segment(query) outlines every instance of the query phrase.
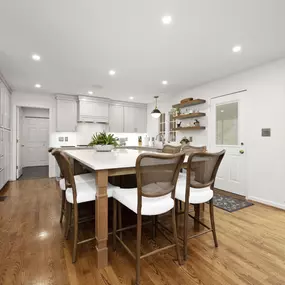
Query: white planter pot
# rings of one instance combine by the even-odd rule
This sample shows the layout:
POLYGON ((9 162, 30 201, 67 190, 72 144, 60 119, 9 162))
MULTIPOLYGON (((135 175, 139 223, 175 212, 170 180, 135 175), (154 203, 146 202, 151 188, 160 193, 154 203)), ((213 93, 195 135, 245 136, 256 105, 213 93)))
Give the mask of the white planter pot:
POLYGON ((114 146, 112 145, 96 145, 93 147, 97 150, 95 151, 102 152, 109 152, 113 150, 114 148, 114 146))

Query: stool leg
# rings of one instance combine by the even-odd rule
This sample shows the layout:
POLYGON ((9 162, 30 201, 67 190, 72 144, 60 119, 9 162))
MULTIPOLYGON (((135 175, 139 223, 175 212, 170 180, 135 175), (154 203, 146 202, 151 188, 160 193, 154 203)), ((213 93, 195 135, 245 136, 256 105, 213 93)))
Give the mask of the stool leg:
POLYGON ((176 248, 177 258, 180 266, 182 264, 181 260, 179 244, 177 232, 176 217, 176 211, 175 206, 172 210, 172 223, 174 239, 176 246, 176 248))
POLYGON ((66 209, 65 213, 66 215, 66 219, 65 236, 66 240, 68 239, 70 230, 70 226, 72 217, 72 205, 70 203, 66 202, 66 209))
POLYGON ((187 250, 188 234, 188 208, 189 208, 188 204, 186 208, 186 204, 185 202, 184 218, 184 228, 183 245, 183 249, 184 259, 186 262, 187 258, 187 250))
POLYGON ((65 213, 65 203, 66 205, 65 191, 62 191, 61 189, 62 194, 60 195, 62 196, 61 199, 61 212, 60 219, 60 223, 62 223, 63 217, 65 213))
POLYGON ((152 216, 152 239, 155 239, 156 237, 156 232, 157 220, 157 216, 152 216))
POLYGON ((216 234, 215 224, 214 217, 214 211, 213 200, 212 198, 209 202, 210 214, 211 225, 213 236, 214 241, 215 245, 215 247, 218 247, 218 242, 216 234))
MULTIPOLYGON (((118 211, 118 217, 119 229, 122 229, 122 205, 119 201, 118 203, 118 207, 117 205, 118 211)), ((123 233, 121 232, 119 232, 119 236, 122 241, 123 235, 122 237, 123 233)))
POLYGON ((116 199, 114 197, 113 199, 113 251, 117 250, 116 249, 116 239, 117 223, 117 203, 118 203, 116 199))
POLYGON ((75 263, 77 258, 77 253, 78 237, 78 208, 77 204, 74 204, 74 211, 73 228, 74 233, 73 244, 73 249, 72 262, 75 263))
POLYGON ((140 257, 141 249, 141 242, 142 224, 142 218, 141 213, 138 213, 137 218, 137 233, 136 256, 136 283, 134 284, 139 285, 140 283, 140 271, 141 261, 140 257))

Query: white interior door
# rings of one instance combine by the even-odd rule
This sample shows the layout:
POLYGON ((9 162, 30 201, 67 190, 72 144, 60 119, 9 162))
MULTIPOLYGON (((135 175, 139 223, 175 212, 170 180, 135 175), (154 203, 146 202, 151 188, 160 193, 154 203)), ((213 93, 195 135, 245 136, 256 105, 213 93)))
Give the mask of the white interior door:
POLYGON ((21 129, 22 129, 21 125, 23 122, 23 111, 21 107, 17 107, 16 112, 16 125, 17 123, 16 130, 17 148, 17 168, 16 172, 17 174, 17 179, 21 176, 23 172, 22 170, 23 166, 22 165, 23 161, 22 156, 22 152, 21 150, 23 142, 22 143, 21 129))
POLYGON ((24 120, 22 137, 24 142, 24 146, 22 147, 23 155, 24 166, 41 166, 48 165, 48 156, 49 134, 49 119, 45 118, 39 118, 25 117, 24 120))
POLYGON ((245 177, 246 173, 245 169, 246 163, 246 153, 245 149, 246 145, 245 138, 245 111, 243 108, 243 102, 242 97, 246 95, 245 92, 215 98, 211 100, 210 125, 210 145, 211 151, 218 151, 225 149, 226 153, 218 172, 216 180, 215 187, 219 189, 246 196, 247 192, 246 190, 245 177))

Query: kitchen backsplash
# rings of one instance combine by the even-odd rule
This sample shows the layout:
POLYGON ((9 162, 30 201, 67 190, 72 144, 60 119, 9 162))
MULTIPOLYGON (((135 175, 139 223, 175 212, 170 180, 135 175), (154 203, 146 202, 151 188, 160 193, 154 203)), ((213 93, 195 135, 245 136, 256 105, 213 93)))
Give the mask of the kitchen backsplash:
MULTIPOLYGON (((77 132, 56 132, 51 134, 50 141, 50 146, 56 147, 65 146, 87 145, 91 141, 91 136, 97 132, 106 131, 108 127, 107 125, 103 124, 78 123, 77 128, 77 132)), ((126 145, 131 146, 138 145, 138 136, 146 136, 146 134, 134 133, 115 133, 115 136, 119 138, 128 138, 126 145)))

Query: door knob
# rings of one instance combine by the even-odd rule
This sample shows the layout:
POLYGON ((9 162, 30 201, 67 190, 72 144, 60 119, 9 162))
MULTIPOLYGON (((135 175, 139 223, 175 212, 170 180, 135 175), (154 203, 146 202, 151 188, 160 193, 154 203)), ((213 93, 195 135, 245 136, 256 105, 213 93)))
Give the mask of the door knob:
POLYGON ((240 154, 244 154, 244 150, 240 150, 240 152, 239 150, 240 154))

